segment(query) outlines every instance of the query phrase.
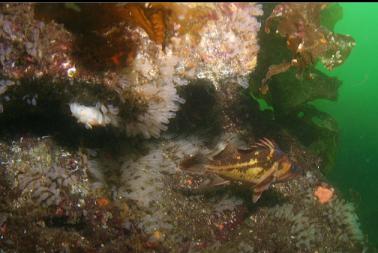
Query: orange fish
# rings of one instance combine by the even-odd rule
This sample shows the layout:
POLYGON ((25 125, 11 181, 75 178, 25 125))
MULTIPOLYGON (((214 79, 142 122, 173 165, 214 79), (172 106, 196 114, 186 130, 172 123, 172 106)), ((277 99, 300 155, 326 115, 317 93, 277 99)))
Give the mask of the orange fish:
POLYGON ((298 168, 280 148, 274 143, 268 139, 264 138, 250 148, 244 149, 238 148, 231 144, 229 144, 222 150, 210 158, 205 157, 199 154, 185 159, 181 162, 180 167, 183 171, 195 174, 210 174, 213 179, 210 184, 201 186, 196 190, 207 190, 208 187, 230 185, 228 184, 235 183, 249 187, 252 191, 252 202, 257 202, 263 192, 268 189, 272 184, 288 180, 300 174, 302 170, 298 168))

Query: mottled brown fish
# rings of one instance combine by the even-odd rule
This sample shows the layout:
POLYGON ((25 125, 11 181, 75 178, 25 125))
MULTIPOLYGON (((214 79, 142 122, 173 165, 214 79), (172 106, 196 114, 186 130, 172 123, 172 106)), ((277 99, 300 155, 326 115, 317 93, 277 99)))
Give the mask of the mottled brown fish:
POLYGON ((299 175, 301 171, 278 146, 268 139, 264 138, 248 149, 243 149, 235 147, 235 145, 229 144, 222 150, 210 158, 205 157, 202 155, 197 155, 184 159, 180 165, 181 169, 186 172, 196 174, 211 174, 212 178, 216 178, 212 184, 200 187, 204 190, 211 186, 227 185, 231 183, 236 183, 244 185, 252 189, 253 193, 252 198, 253 203, 257 202, 263 192, 269 188, 274 183, 280 182, 291 179, 295 176, 299 175))

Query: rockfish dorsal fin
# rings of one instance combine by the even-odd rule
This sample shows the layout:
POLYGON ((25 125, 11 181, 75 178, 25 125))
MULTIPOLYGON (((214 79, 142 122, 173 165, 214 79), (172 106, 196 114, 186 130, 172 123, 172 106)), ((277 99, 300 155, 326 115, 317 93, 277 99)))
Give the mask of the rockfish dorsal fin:
POLYGON ((257 142, 255 143, 254 147, 259 147, 266 148, 270 150, 272 150, 277 149, 277 145, 272 141, 267 138, 262 138, 257 142))
POLYGON ((236 135, 232 135, 230 136, 224 140, 218 143, 212 152, 208 154, 209 159, 214 160, 216 160, 223 157, 231 157, 240 150, 245 151, 249 151, 250 149, 245 141, 241 139, 236 135))
POLYGON ((215 152, 212 152, 209 157, 210 157, 211 160, 216 160, 223 157, 233 157, 231 156, 235 153, 236 149, 235 145, 233 143, 229 143, 225 145, 220 149, 215 152))
POLYGON ((280 157, 283 153, 276 143, 266 138, 263 138, 261 139, 253 145, 253 147, 259 149, 263 149, 268 150, 268 159, 276 158, 280 157))

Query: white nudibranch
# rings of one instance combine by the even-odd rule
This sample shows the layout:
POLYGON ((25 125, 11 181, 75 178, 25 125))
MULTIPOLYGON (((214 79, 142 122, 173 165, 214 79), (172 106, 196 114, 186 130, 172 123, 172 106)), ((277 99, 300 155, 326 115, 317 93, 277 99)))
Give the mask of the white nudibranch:
POLYGON ((100 103, 97 103, 96 106, 86 106, 75 102, 69 104, 72 115, 79 121, 77 122, 83 123, 88 129, 92 129, 93 126, 105 126, 109 124, 116 126, 118 125, 118 119, 117 115, 119 111, 118 108, 111 105, 106 106, 100 103))

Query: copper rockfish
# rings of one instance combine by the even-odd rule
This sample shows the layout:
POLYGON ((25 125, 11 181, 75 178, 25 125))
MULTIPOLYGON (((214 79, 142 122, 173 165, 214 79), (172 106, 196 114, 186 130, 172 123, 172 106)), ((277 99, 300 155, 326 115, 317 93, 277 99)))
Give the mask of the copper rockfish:
MULTIPOLYGON (((263 192, 269 188, 274 183, 281 182, 292 178, 300 174, 301 171, 277 145, 268 139, 263 138, 253 146, 247 149, 238 148, 231 144, 229 144, 222 150, 216 154, 210 157, 206 157, 198 154, 185 159, 181 163, 179 168, 188 173, 212 176, 213 182, 210 186, 214 186, 227 185, 235 183, 247 186, 253 191, 252 199, 253 203, 257 202, 263 192)), ((204 189, 210 185, 207 185, 202 187, 204 189)))

